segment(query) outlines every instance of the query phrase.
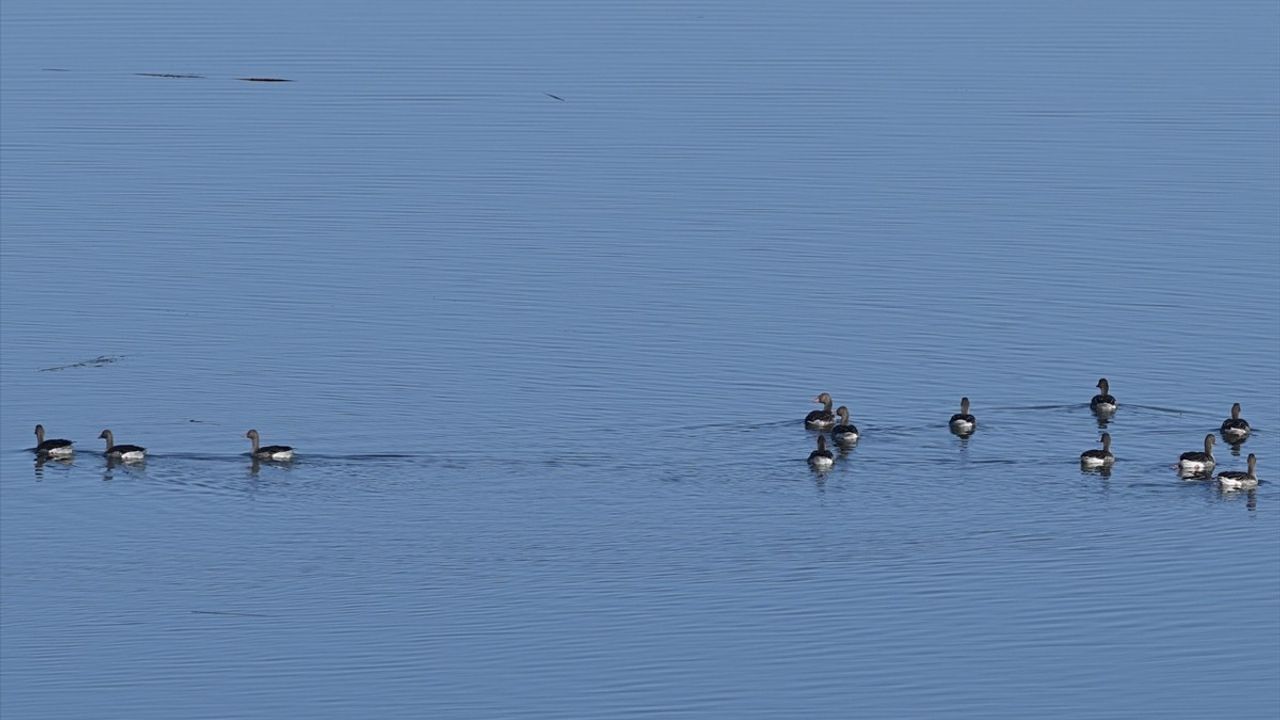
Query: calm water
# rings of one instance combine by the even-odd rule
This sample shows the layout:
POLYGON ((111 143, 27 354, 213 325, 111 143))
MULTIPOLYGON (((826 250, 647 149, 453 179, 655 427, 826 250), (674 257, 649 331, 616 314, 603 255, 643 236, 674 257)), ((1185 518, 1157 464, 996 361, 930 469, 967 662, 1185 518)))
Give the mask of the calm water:
MULTIPOLYGON (((1280 352, 1280 13, 1274 3, 738 3, 447 2, 386 5, 5 1, 0 51, 0 714, 7 718, 540 717, 1276 717, 1280 710, 1280 485, 1280 352), (1177 479, 1178 453, 1198 449, 1235 401, 1243 403, 1264 484, 1249 494, 1177 479), (850 407, 865 439, 823 477, 803 463, 814 442, 799 421, 822 389, 850 407), (1123 405, 1110 427, 1119 461, 1110 477, 1081 473, 1075 458, 1099 436, 1085 403, 1104 374, 1123 405), (151 450, 146 466, 108 468, 96 453, 102 427, 151 450), (32 466, 34 423, 80 444, 75 462, 32 466), (291 467, 250 465, 244 431, 299 448, 291 467), (944 429, 962 394, 972 398, 980 432, 961 442, 944 429)), ((1219 447, 1224 468, 1244 460, 1219 447)))

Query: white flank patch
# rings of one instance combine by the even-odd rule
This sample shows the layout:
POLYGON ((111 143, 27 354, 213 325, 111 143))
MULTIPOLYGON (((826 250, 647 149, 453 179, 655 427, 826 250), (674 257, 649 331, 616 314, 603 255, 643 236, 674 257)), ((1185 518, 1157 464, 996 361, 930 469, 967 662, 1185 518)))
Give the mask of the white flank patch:
POLYGON ((47 451, 46 455, 55 458, 63 458, 72 456, 74 454, 74 450, 72 446, 65 446, 52 449, 47 451))
POLYGON ((1257 478, 1238 478, 1219 476, 1218 479, 1223 488, 1232 490, 1256 487, 1258 483, 1257 478))
POLYGON ((812 459, 810 462, 816 469, 829 469, 833 466, 834 462, 832 458, 820 457, 812 459))

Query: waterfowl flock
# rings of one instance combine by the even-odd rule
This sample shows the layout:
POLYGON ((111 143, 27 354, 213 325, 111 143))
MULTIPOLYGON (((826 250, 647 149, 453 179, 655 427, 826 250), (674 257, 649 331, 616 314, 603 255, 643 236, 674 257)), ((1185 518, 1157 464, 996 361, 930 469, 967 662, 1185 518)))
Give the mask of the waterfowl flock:
MULTIPOLYGON (((833 399, 829 393, 823 392, 812 399, 823 407, 808 413, 804 419, 805 429, 817 431, 816 448, 808 455, 808 463, 817 471, 824 472, 834 467, 836 458, 827 445, 827 432, 832 442, 843 453, 856 446, 861 436, 858 428, 851 421, 848 407, 842 405, 833 412, 833 399)), ((1178 472, 1184 477, 1195 479, 1211 477, 1217 463, 1212 452, 1217 438, 1211 433, 1204 437, 1204 451, 1190 451, 1180 454, 1177 465, 1178 472)), ((261 436, 255 428, 244 433, 251 444, 249 455, 254 461, 286 463, 293 461, 295 449, 286 445, 261 445, 261 436)), ((46 438, 44 425, 36 424, 35 429, 37 444, 32 450, 40 461, 52 459, 65 460, 74 456, 74 444, 71 440, 46 438)), ((112 430, 104 429, 98 437, 105 440, 104 456, 111 462, 138 463, 145 461, 146 448, 130 444, 116 444, 112 430)), ((1081 453, 1079 460, 1082 469, 1107 471, 1117 460, 1111 451, 1112 437, 1108 431, 1100 435, 1101 448, 1088 449, 1081 453)), ((1220 433, 1224 440, 1236 448, 1250 436, 1252 428, 1241 416, 1241 405, 1236 403, 1231 406, 1231 417, 1221 422, 1220 433)), ((1257 486, 1256 456, 1250 453, 1246 471, 1233 470, 1218 473, 1216 479, 1224 489, 1249 489, 1257 486)), ((1101 377, 1096 386, 1100 392, 1090 400, 1090 406, 1102 426, 1117 411, 1118 403, 1110 391, 1108 380, 1101 377)), ((971 412, 970 398, 962 397, 959 412, 950 417, 947 428, 960 438, 970 438, 977 430, 977 420, 971 412)))
MULTIPOLYGON (((831 441, 843 451, 855 446, 860 436, 857 427, 850 423, 848 407, 842 405, 832 414, 833 399, 829 393, 823 392, 812 400, 822 405, 824 409, 811 412, 804 418, 805 429, 818 431, 817 449, 810 453, 808 462, 815 470, 824 471, 834 466, 835 458, 827 448, 825 432, 830 431, 831 441)), ((1248 489, 1257 487, 1256 456, 1250 453, 1246 471, 1225 471, 1212 476, 1216 463, 1213 453, 1216 436, 1211 433, 1204 438, 1204 450, 1181 453, 1177 465, 1179 475, 1189 479, 1216 479, 1225 490, 1248 489)), ((1108 431, 1100 435, 1101 447, 1084 450, 1079 458, 1082 469, 1107 472, 1117 460, 1111 450, 1112 436, 1108 431)), ((1090 407, 1102 427, 1117 412, 1118 402, 1111 393, 1108 380, 1100 377, 1096 385, 1099 392, 1090 399, 1090 407)), ((1251 432, 1250 424, 1241 417, 1241 405, 1235 402, 1231 409, 1231 417, 1222 422, 1220 430, 1223 440, 1236 448, 1248 438, 1251 432)), ((970 438, 977 430, 977 420, 971 412, 970 398, 962 397, 959 412, 950 417, 947 428, 960 438, 970 438)))
MULTIPOLYGON (((37 444, 32 450, 36 455, 38 460, 65 460, 74 457, 74 445, 72 441, 64 439, 46 439, 43 424, 36 424, 35 429, 37 444)), ((105 428, 98 437, 105 441, 104 457, 111 461, 131 464, 144 462, 146 457, 146 448, 130 444, 116 444, 113 431, 105 428)), ((292 447, 281 445, 260 446, 260 435, 256 429, 249 429, 244 436, 251 441, 251 450, 249 454, 255 461, 288 462, 293 459, 294 452, 292 447)))

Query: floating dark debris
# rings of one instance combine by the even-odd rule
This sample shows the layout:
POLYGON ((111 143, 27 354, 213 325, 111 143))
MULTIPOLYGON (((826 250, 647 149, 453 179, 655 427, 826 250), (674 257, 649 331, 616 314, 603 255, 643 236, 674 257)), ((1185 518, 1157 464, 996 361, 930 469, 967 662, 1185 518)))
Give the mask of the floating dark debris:
POLYGON ((138 76, 162 78, 185 79, 202 79, 206 76, 195 74, 161 73, 139 72, 141 73, 133 73, 138 76))
POLYGON ((70 69, 60 68, 41 68, 42 71, 47 72, 70 72, 70 69))
POLYGON ((95 358, 66 365, 52 367, 40 369, 39 372, 59 371, 69 369, 85 367, 100 367, 117 362, 126 356, 108 355, 101 355, 95 358))
POLYGON ((566 102, 564 98, 551 93, 544 92, 543 94, 550 98, 554 99, 561 102, 566 102))
POLYGON ((282 78, 260 77, 247 77, 243 78, 236 78, 239 80, 249 82, 280 83, 281 82, 294 82, 291 80, 282 78))

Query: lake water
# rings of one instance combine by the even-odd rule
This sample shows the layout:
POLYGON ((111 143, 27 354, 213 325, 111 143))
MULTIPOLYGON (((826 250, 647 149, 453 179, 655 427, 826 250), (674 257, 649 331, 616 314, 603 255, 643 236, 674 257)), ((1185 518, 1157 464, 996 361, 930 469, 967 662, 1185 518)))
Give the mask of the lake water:
POLYGON ((273 4, 5 0, 0 58, 0 714, 7 718, 690 717, 1273 718, 1280 714, 1280 326, 1280 14, 1273 3, 772 2, 273 4), (1263 484, 1249 493, 1178 479, 1172 464, 1217 427, 1235 401, 1257 430, 1238 455, 1219 445, 1220 466, 1237 469, 1255 451, 1263 484), (820 390, 849 406, 864 440, 823 476, 805 466, 814 440, 800 422, 820 390), (1076 459, 1100 434, 1086 405, 1104 375, 1122 404, 1110 427, 1118 460, 1110 476, 1082 473, 1076 459), (34 423, 79 443, 74 463, 32 464, 34 423), (299 450, 291 466, 254 466, 246 457, 248 428, 299 450), (150 448, 145 466, 107 467, 98 432, 150 448), (945 430, 962 394, 972 398, 979 432, 961 441, 945 430))

